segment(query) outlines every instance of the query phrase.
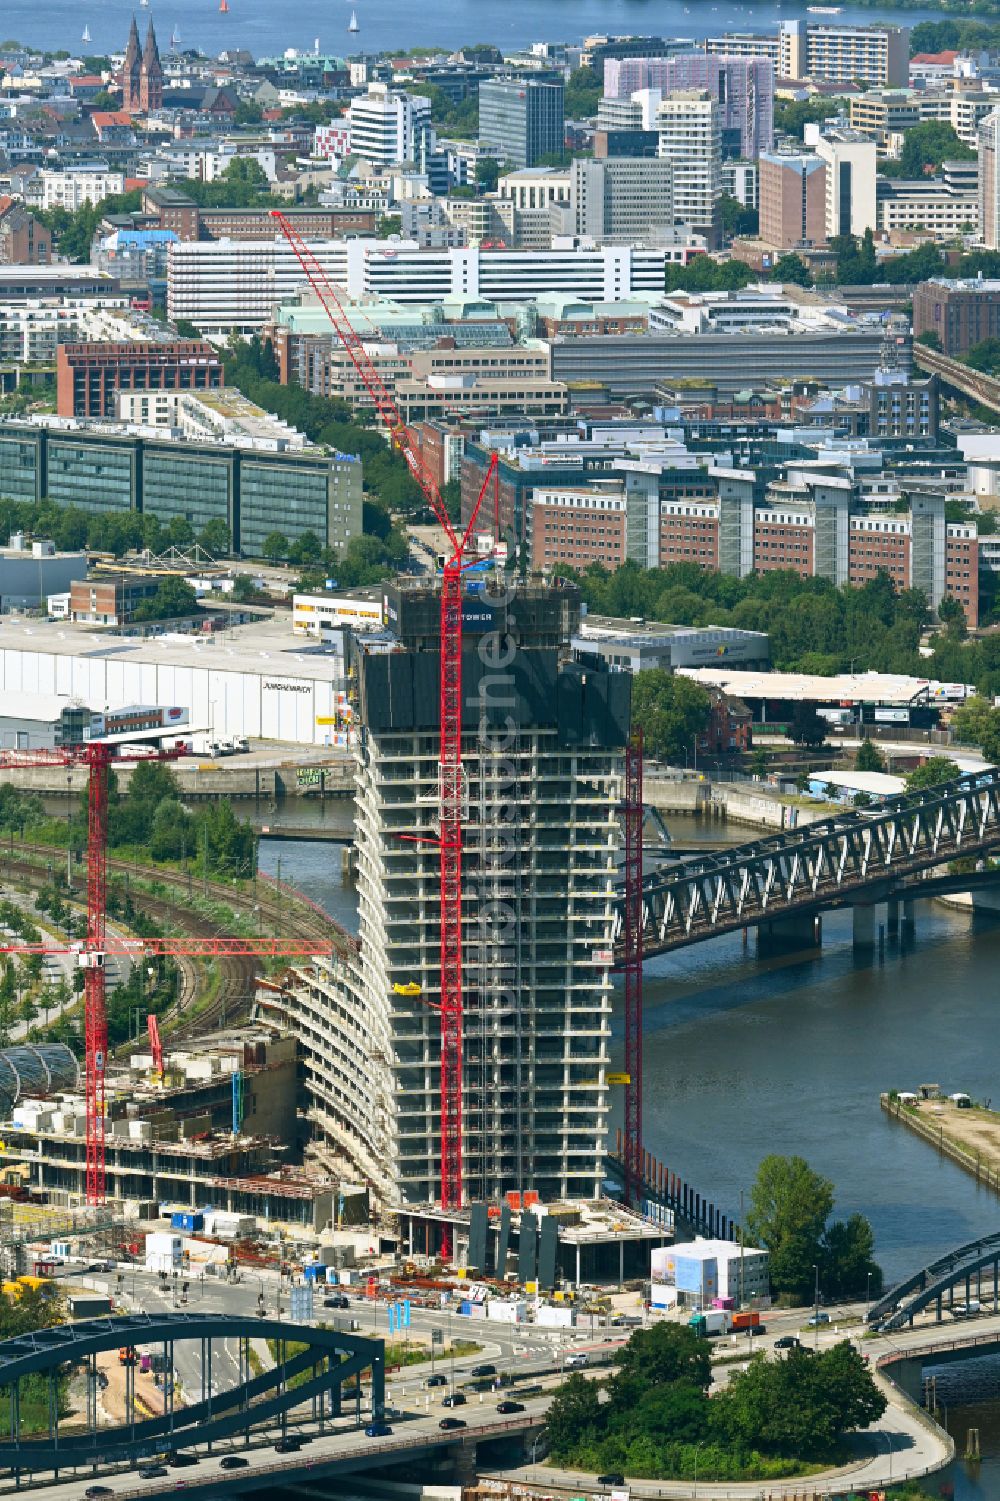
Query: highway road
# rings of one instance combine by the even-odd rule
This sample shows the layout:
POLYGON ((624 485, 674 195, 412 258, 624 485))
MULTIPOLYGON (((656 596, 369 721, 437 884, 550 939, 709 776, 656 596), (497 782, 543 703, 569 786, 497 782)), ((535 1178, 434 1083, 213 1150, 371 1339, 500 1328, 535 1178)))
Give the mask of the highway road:
MULTIPOLYGON (((596 1377, 631 1331, 620 1328, 559 1331, 469 1321, 445 1310, 412 1310, 412 1335, 441 1330, 444 1339, 475 1339, 482 1348, 472 1355, 437 1360, 437 1370, 448 1378, 447 1386, 427 1390, 430 1362, 387 1375, 387 1399, 392 1435, 371 1439, 347 1415, 322 1435, 308 1413, 294 1427, 309 1437, 299 1456, 275 1455, 276 1432, 254 1438, 249 1450, 238 1444, 201 1457, 196 1467, 142 1483, 132 1469, 95 1477, 89 1472, 53 1483, 39 1476, 31 1483, 53 1501, 81 1501, 88 1486, 107 1485, 110 1501, 139 1495, 155 1499, 178 1488, 199 1489, 209 1482, 214 1496, 230 1484, 235 1490, 270 1484, 272 1475, 300 1464, 302 1478, 331 1473, 337 1463, 349 1470, 371 1468, 394 1451, 414 1460, 442 1443, 540 1428, 549 1398, 565 1373, 565 1357, 571 1350, 588 1352, 588 1370, 596 1377), (475 1392, 469 1387, 471 1367, 488 1362, 529 1392, 475 1392), (508 1394, 523 1402, 524 1412, 509 1417, 498 1413, 495 1404, 508 1394), (222 1470, 221 1457, 234 1451, 249 1461, 244 1469, 222 1470), (441 1402, 451 1389, 465 1390, 467 1404, 446 1410, 441 1402), (468 1426, 456 1433, 441 1432, 442 1416, 458 1416, 468 1426)), ((768 1313, 765 1336, 728 1336, 714 1342, 716 1385, 726 1382, 754 1353, 774 1350, 774 1340, 790 1333, 821 1350, 847 1337, 874 1363, 883 1355, 979 1336, 1000 1335, 1000 1315, 938 1326, 928 1319, 907 1332, 871 1337, 865 1332, 862 1304, 829 1309, 830 1324, 808 1330, 809 1309, 768 1313)), ((879 1487, 940 1468, 951 1457, 951 1443, 880 1374, 875 1374, 891 1404, 879 1424, 856 1440, 857 1459, 843 1470, 808 1481, 814 1493, 879 1487)), ((279 1288, 275 1275, 245 1274, 240 1284, 189 1279, 189 1307, 243 1313, 256 1307, 261 1296, 269 1315, 277 1312, 279 1288)), ((156 1275, 129 1268, 119 1291, 115 1274, 86 1279, 120 1294, 118 1301, 138 1310, 172 1308, 180 1295, 171 1284, 164 1288, 156 1275)), ((505 1478, 540 1487, 545 1494, 594 1492, 593 1478, 534 1464, 502 1472, 505 1478)), ((316 1318, 327 1324, 356 1318, 363 1334, 386 1334, 386 1305, 356 1298, 347 1312, 322 1308, 322 1293, 317 1296, 316 1318)), ((196 1397, 201 1391, 200 1349, 195 1343, 177 1353, 177 1373, 181 1387, 196 1397)), ((213 1355, 213 1384, 218 1391, 238 1379, 236 1346, 213 1355)), ((669 1498, 692 1495, 692 1483, 634 1482, 631 1488, 636 1496, 669 1498)), ((718 1487, 707 1478, 698 1484, 697 1495, 751 1498, 760 1496, 760 1485, 718 1487)), ((801 1493, 802 1480, 766 1485, 769 1495, 801 1493)), ((288 1314, 288 1286, 280 1292, 281 1312, 288 1314)), ((370 1422, 370 1401, 362 1420, 370 1422)))

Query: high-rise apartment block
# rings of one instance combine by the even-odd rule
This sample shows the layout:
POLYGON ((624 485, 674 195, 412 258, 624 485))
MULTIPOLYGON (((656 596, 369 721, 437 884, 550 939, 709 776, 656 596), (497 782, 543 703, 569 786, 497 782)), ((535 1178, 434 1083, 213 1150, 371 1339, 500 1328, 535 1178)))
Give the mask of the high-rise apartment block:
POLYGON ((773 62, 777 77, 833 83, 852 83, 857 79, 873 87, 905 88, 909 81, 909 28, 876 24, 860 26, 833 21, 820 23, 798 19, 786 19, 781 22, 777 35, 733 34, 708 38, 704 47, 708 54, 728 57, 767 58, 773 62))
MULTIPOLYGON (((613 933, 622 757, 629 731, 629 675, 567 659, 581 611, 576 587, 500 582, 463 598, 463 992, 463 1202, 529 1188, 546 1200, 592 1198, 601 1192, 607 1124, 613 933)), ((388 1204, 428 1204, 440 1198, 440 888, 435 834, 439 794, 439 594, 434 586, 415 584, 385 587, 385 617, 397 649, 357 651, 352 671, 359 728, 355 771, 360 939, 357 951, 303 970, 263 1003, 301 1038, 308 1117, 318 1161, 347 1150, 388 1204)))
POLYGON ((980 123, 978 135, 978 171, 979 225, 980 237, 984 246, 993 250, 1000 249, 1000 107, 986 116, 980 123))
POLYGON ((368 92, 353 99, 347 113, 350 133, 350 149, 354 154, 375 166, 388 166, 417 161, 432 137, 430 100, 425 97, 392 90, 384 83, 369 84, 368 92))
POLYGON ((876 180, 877 174, 876 144, 872 140, 848 128, 832 128, 820 136, 816 146, 816 155, 826 164, 826 238, 851 234, 861 237, 869 229, 874 230, 878 223, 876 180))
POLYGON ((657 90, 664 96, 679 91, 706 90, 719 102, 723 154, 754 159, 773 145, 774 68, 770 60, 763 58, 727 58, 692 52, 669 57, 608 59, 604 67, 604 96, 608 99, 631 99, 638 91, 657 90))
POLYGON ((496 78, 484 80, 479 87, 479 141, 497 159, 507 161, 520 168, 535 166, 547 154, 564 150, 564 86, 561 80, 525 78, 496 78))
POLYGON ((766 245, 783 250, 822 243, 826 237, 826 163, 813 153, 790 153, 768 152, 761 155, 759 163, 759 190, 760 238, 766 245))
POLYGON ((707 90, 681 91, 663 99, 656 116, 659 135, 658 156, 673 166, 674 221, 685 224, 704 236, 711 247, 717 243, 719 232, 719 203, 721 196, 721 129, 719 104, 707 90))

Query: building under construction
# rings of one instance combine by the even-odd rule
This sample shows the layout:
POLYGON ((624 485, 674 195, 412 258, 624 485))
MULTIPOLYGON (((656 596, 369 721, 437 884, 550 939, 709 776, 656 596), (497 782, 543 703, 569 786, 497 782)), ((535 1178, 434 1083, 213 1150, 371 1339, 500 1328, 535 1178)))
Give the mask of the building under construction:
MULTIPOLYGON (((464 584, 462 604, 462 1202, 496 1200, 511 1190, 534 1190, 543 1201, 595 1199, 601 1191, 607 1130, 612 940, 624 750, 629 736, 630 677, 574 657, 569 644, 580 623, 579 591, 571 584, 513 580, 500 573, 464 584)), ((385 589, 385 618, 392 642, 353 644, 350 679, 359 728, 356 756, 357 842, 360 942, 357 954, 298 968, 288 983, 259 993, 261 1013, 293 1031, 299 1040, 313 1153, 320 1163, 350 1157, 369 1179, 384 1207, 432 1205, 441 1198, 441 884, 438 834, 440 733, 440 593, 425 581, 404 581, 385 589)))

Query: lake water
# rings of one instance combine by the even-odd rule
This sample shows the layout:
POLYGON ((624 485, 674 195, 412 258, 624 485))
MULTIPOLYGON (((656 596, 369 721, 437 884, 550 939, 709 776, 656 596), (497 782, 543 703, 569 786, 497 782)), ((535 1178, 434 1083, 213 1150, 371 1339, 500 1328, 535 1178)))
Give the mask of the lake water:
MULTIPOLYGON (((286 48, 311 49, 317 37, 322 51, 338 55, 418 45, 451 49, 485 40, 510 50, 540 39, 574 41, 595 32, 652 34, 697 39, 726 30, 773 31, 782 17, 805 16, 806 6, 786 0, 761 4, 706 3, 702 0, 551 0, 547 5, 531 0, 504 0, 504 5, 484 6, 477 0, 441 0, 416 10, 395 0, 299 0, 293 8, 277 0, 229 0, 228 14, 220 14, 217 0, 154 0, 149 9, 163 50, 172 31, 179 33, 181 45, 214 55, 226 47, 247 48, 257 56, 278 54, 286 48), (357 11, 360 33, 349 37, 347 27, 352 8, 357 11)), ((1 22, 3 36, 49 49, 79 50, 84 24, 89 30, 88 52, 99 53, 124 48, 135 0, 89 0, 71 9, 61 0, 5 0, 1 22)), ((932 5, 918 11, 861 9, 846 2, 837 20, 863 23, 884 20, 911 25, 922 19, 940 19, 941 12, 932 5)))

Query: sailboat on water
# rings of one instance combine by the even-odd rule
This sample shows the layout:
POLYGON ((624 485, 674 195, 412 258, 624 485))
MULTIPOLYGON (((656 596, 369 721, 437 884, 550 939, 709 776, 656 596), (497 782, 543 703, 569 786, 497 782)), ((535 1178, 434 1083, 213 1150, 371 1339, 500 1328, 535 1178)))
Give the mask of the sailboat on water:
POLYGON ((228 14, 229 10, 228 0, 220 0, 219 11, 222 14, 228 14))
POLYGON ((175 49, 179 47, 181 43, 181 37, 179 31, 175 25, 170 37, 170 44, 171 48, 175 49))
POLYGON ((352 11, 348 27, 348 32, 353 34, 358 33, 360 29, 357 18, 356 11, 352 11))
POLYGON ((82 41, 86 43, 90 43, 92 39, 89 29, 89 25, 86 25, 82 34, 82 41))

